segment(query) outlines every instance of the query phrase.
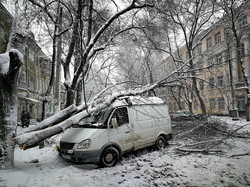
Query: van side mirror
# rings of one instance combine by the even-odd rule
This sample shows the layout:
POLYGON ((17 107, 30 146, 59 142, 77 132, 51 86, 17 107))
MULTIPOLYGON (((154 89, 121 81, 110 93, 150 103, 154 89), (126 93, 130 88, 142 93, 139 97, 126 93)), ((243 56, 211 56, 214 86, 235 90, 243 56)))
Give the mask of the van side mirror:
POLYGON ((112 127, 117 128, 118 126, 117 119, 116 118, 112 118, 111 121, 111 123, 112 127))

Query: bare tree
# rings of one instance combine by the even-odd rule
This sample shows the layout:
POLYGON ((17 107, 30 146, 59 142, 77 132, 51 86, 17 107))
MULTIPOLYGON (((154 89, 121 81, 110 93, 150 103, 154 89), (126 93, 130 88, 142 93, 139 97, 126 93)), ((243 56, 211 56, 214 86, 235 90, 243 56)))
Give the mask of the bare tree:
MULTIPOLYGON (((69 24, 63 26, 65 27, 62 32, 56 34, 67 34, 71 41, 68 41, 65 53, 65 59, 63 63, 64 77, 65 81, 64 84, 66 88, 67 98, 66 107, 71 105, 75 100, 75 94, 79 84, 85 78, 90 66, 90 60, 112 43, 115 37, 121 33, 134 27, 126 23, 123 25, 129 25, 124 27, 121 24, 128 21, 121 17, 128 15, 125 14, 133 10, 139 10, 153 5, 142 3, 138 0, 129 1, 124 4, 128 5, 125 8, 121 9, 116 3, 103 1, 102 2, 90 0, 86 1, 80 0, 74 1, 76 2, 61 1, 62 5, 70 11, 65 11, 64 14, 68 13, 70 18, 72 18, 73 22, 72 26, 68 27, 71 21, 67 21, 69 24), (78 50, 80 54, 78 59, 79 63, 78 65, 73 62, 74 61, 73 56, 76 50, 76 42, 80 42, 78 50), (114 13, 112 13, 104 7, 115 6, 114 13), (71 74, 70 69, 73 64, 75 70, 73 76, 71 74)), ((49 3, 32 0, 28 0, 34 5, 40 8, 40 10, 46 13, 45 17, 49 17, 52 21, 52 25, 58 23, 55 21, 58 14, 55 13, 55 3, 51 2, 49 3)), ((53 39, 58 36, 52 36, 53 39)))
POLYGON ((198 0, 190 1, 183 0, 181 1, 174 1, 170 0, 170 1, 165 2, 165 6, 163 8, 159 8, 160 13, 166 16, 167 19, 172 21, 172 23, 180 29, 187 50, 186 59, 188 62, 188 67, 190 71, 192 83, 192 88, 200 104, 201 108, 203 114, 206 114, 206 109, 205 104, 201 96, 197 85, 196 72, 194 71, 195 67, 193 57, 194 59, 193 52, 196 39, 202 30, 206 25, 213 15, 215 9, 213 1, 198 0))

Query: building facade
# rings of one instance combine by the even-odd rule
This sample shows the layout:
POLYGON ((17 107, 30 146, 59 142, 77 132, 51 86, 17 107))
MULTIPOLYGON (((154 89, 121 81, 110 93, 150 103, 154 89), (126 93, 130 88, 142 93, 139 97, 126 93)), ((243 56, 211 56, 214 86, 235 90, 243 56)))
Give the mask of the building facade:
MULTIPOLYGON (((17 28, 15 35, 16 35, 15 39, 14 48, 18 49, 22 53, 24 57, 24 63, 21 69, 20 76, 18 84, 19 85, 18 92, 18 120, 20 120, 22 111, 30 112, 29 113, 32 119, 40 120, 42 116, 42 102, 49 83, 51 71, 51 61, 44 53, 41 49, 36 42, 32 33, 27 33, 17 28)), ((0 2, 0 53, 4 53, 6 51, 8 42, 11 34, 11 30, 13 18, 10 14, 0 2)), ((47 116, 54 112, 53 91, 48 99, 48 102, 46 106, 46 110, 47 116)))
MULTIPOLYGON (((249 9, 246 9, 242 17, 236 23, 238 31, 244 29, 240 42, 241 47, 237 49, 233 34, 223 22, 219 22, 198 36, 192 54, 194 63, 194 67, 197 79, 197 83, 200 94, 205 103, 207 112, 211 114, 224 115, 229 115, 229 111, 237 108, 240 114, 244 115, 247 97, 244 77, 242 71, 241 63, 237 59, 237 52, 240 52, 240 57, 245 69, 245 74, 250 78, 250 16, 249 9)), ((170 89, 161 90, 160 95, 167 101, 171 113, 175 113, 179 110, 188 110, 191 108, 193 113, 202 113, 198 100, 193 92, 190 79, 183 79, 178 87, 173 87, 170 89)), ((160 64, 160 71, 161 77, 174 71, 181 66, 175 63, 172 57, 169 57, 160 64)), ((175 58, 180 59, 184 62, 188 61, 186 48, 184 45, 179 51, 174 53, 175 58)), ((189 75, 180 73, 173 76, 176 78, 176 76, 181 80, 183 76, 189 75)))
MULTIPOLYGON (((51 71, 51 60, 45 55, 41 49, 37 44, 31 34, 28 38, 27 42, 27 46, 24 57, 24 64, 22 67, 19 80, 18 101, 18 116, 19 120, 22 111, 28 111, 33 119, 41 120, 42 114, 42 102, 49 83, 51 71)), ((46 106, 46 111, 47 115, 51 115, 53 113, 54 109, 53 95, 51 95, 46 106)))

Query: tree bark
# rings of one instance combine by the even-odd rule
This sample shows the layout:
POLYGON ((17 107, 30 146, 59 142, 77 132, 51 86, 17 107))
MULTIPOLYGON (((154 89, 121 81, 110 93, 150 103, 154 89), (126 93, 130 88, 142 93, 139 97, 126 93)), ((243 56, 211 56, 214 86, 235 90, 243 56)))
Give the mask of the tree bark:
POLYGON ((0 68, 0 126, 0 169, 6 169, 10 168, 14 166, 14 145, 11 139, 15 136, 17 124, 17 86, 20 67, 23 65, 22 56, 17 50, 11 50, 1 55, 0 54, 0 65, 4 66, 4 58, 1 57, 9 57, 8 61, 9 65, 8 73, 7 71, 6 75, 0 68))
POLYGON ((66 89, 66 106, 64 107, 68 107, 74 103, 75 94, 74 89, 73 91, 70 87, 66 89))
MULTIPOLYGON (((61 64, 62 46, 62 35, 58 36, 57 49, 56 67, 56 73, 55 90, 55 96, 57 104, 56 108, 56 112, 59 112, 61 109, 61 91, 61 64)), ((62 7, 60 7, 59 22, 58 32, 59 34, 62 30, 62 7)), ((58 7, 60 4, 59 2, 59 4, 58 7)))
POLYGON ((78 108, 74 105, 69 106, 71 107, 65 108, 65 109, 60 111, 54 115, 47 118, 41 122, 37 124, 37 125, 30 128, 28 132, 37 131, 37 130, 41 130, 50 126, 53 126, 53 124, 56 124, 66 119, 72 115, 74 113, 78 111, 78 108))

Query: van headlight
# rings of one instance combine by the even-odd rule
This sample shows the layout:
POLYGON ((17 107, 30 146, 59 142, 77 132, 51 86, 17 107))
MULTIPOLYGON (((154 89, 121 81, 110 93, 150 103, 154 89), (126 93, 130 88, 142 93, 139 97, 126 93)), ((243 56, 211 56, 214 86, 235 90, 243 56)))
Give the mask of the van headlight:
POLYGON ((89 148, 91 144, 91 140, 89 139, 85 139, 87 140, 84 140, 78 144, 77 148, 80 149, 85 149, 89 148))

